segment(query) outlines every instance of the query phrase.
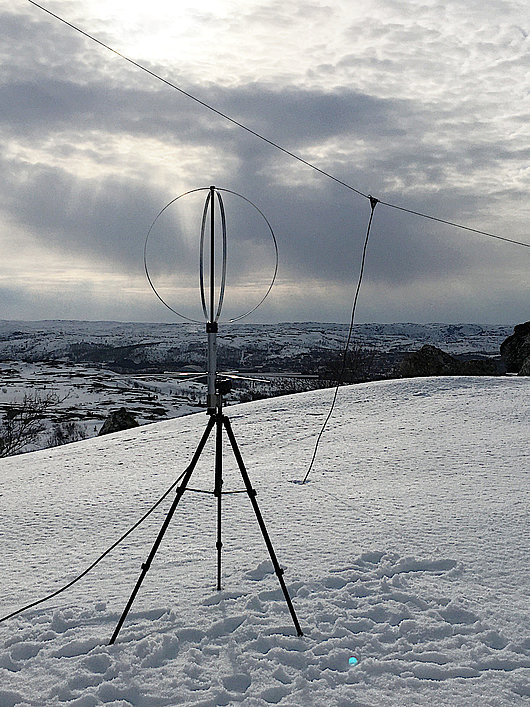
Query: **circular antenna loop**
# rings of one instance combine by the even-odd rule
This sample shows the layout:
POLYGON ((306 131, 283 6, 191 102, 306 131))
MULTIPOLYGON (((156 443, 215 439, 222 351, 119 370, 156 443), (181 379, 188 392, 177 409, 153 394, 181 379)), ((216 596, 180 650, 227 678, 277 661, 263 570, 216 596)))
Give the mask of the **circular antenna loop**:
POLYGON ((165 300, 158 291, 149 272, 147 253, 148 245, 153 230, 159 218, 176 202, 184 197, 194 193, 208 191, 202 213, 199 253, 199 285, 202 310, 206 322, 215 322, 219 321, 225 297, 227 274, 227 238, 226 215, 222 192, 233 195, 241 199, 254 208, 264 220, 271 237, 274 249, 274 268, 273 275, 265 293, 256 305, 244 313, 226 320, 231 323, 238 321, 248 316, 258 309, 270 293, 277 277, 279 258, 277 242, 272 226, 262 211, 249 199, 234 191, 211 186, 190 190, 174 198, 161 209, 150 226, 144 244, 144 268, 148 282, 156 297, 161 301, 163 305, 180 318, 193 323, 201 323, 201 320, 187 316, 178 311, 165 300), (215 273, 215 212, 216 198, 220 217, 222 245, 221 264, 221 276, 216 300, 215 273), (209 252, 209 267, 208 284, 205 275, 205 257, 208 214, 210 215, 209 252))

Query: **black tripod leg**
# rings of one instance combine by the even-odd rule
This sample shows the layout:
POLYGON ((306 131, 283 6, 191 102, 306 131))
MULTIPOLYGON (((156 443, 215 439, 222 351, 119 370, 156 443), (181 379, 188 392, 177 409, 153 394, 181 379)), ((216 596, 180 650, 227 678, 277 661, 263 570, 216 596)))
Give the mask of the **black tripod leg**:
POLYGON ((222 476, 222 430, 223 426, 221 414, 216 414, 216 442, 215 465, 215 483, 214 494, 217 498, 217 539, 216 543, 217 553, 217 590, 221 590, 221 556, 222 550, 221 527, 221 506, 223 481, 222 476))
POLYGON ((208 438, 215 423, 213 416, 209 421, 190 464, 186 470, 181 485, 177 487, 177 493, 145 563, 142 564, 142 571, 111 638, 109 644, 113 644, 117 637, 137 594, 144 579, 148 571, 178 504, 183 494, 208 438))
POLYGON ((250 499, 260 528, 264 539, 282 590, 298 636, 302 636, 303 634, 284 580, 283 575, 284 571, 279 564, 256 499, 256 492, 252 486, 229 420, 225 415, 222 419, 226 429, 233 451, 245 485, 247 493, 250 499))

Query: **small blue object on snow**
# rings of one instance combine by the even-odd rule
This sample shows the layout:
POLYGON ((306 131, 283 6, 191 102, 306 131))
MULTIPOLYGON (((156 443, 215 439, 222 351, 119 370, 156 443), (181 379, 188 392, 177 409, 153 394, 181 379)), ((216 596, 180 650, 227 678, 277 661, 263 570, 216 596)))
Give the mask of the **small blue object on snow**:
POLYGON ((352 665, 357 665, 358 663, 358 659, 355 657, 353 656, 349 658, 349 664, 352 665))

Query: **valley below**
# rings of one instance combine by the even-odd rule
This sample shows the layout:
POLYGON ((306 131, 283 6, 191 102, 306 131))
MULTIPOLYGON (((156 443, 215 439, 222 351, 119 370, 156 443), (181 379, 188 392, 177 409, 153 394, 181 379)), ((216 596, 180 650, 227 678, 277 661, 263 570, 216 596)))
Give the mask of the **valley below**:
MULTIPOLYGON (((41 416, 39 435, 20 450, 26 452, 97 435, 110 412, 123 407, 142 425, 205 410, 205 385, 200 375, 206 368, 206 336, 202 325, 179 324, 61 321, 0 321, 0 414, 9 415, 28 396, 51 401, 41 416)), ((231 390, 226 399, 227 405, 259 399, 335 386, 342 369, 342 356, 348 333, 348 325, 311 322, 272 324, 230 324, 221 326, 218 342, 219 370, 230 372, 231 390)), ((406 355, 426 344, 436 346, 459 358, 485 358, 499 361, 499 345, 513 331, 511 326, 495 325, 486 327, 474 324, 361 324, 354 327, 343 377, 345 384, 399 377, 398 366, 406 355)))

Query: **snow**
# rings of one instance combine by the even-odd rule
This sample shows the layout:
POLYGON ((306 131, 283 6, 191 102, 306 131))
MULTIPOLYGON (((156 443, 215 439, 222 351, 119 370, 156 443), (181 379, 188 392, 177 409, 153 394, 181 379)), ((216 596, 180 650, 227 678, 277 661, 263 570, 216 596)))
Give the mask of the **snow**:
POLYGON ((204 397, 203 386, 193 382, 183 381, 167 381, 162 373, 155 379, 142 380, 130 375, 121 375, 112 371, 88 365, 49 361, 33 363, 10 361, 4 363, 0 362, 0 375, 2 382, 0 389, 0 410, 21 402, 25 395, 52 396, 57 400, 46 413, 43 432, 31 446, 25 447, 23 451, 32 451, 50 446, 49 437, 55 422, 74 421, 83 431, 85 437, 94 437, 100 429, 109 412, 123 406, 134 415, 140 425, 166 417, 177 417, 195 412, 202 407, 198 402, 204 397))
MULTIPOLYGON (((530 669, 528 497, 528 378, 480 378, 398 379, 343 388, 307 485, 292 483, 303 478, 333 391, 318 391, 233 406, 227 409, 285 578, 305 636, 297 637, 246 494, 223 497, 223 591, 216 592, 215 498, 201 493, 185 493, 115 645, 107 644, 170 504, 170 498, 83 580, 63 594, 0 624, 0 707, 56 705, 133 707, 172 705, 211 707, 215 705, 367 707, 414 705, 525 705, 530 697, 530 669)), ((2 569, 0 611, 1 616, 70 582, 144 513, 187 466, 207 421, 202 412, 83 442, 1 460, 2 569)), ((208 443, 189 485, 204 490, 213 488, 214 438, 208 443)), ((241 490, 243 484, 225 441, 225 490, 241 490)))

